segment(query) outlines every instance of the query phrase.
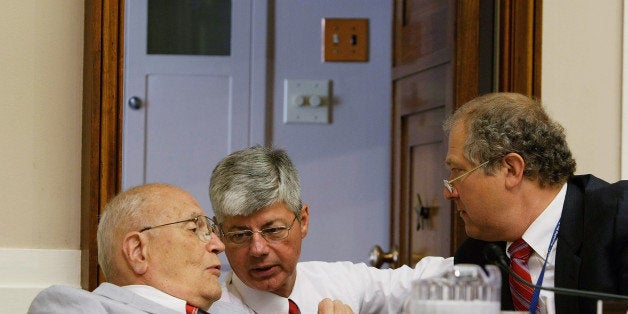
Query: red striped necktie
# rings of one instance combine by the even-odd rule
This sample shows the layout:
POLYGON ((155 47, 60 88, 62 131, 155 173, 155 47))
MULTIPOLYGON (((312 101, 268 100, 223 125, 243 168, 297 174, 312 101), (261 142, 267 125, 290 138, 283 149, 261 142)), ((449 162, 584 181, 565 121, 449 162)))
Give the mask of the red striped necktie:
POLYGON ((297 305, 293 300, 289 299, 288 298, 289 304, 289 314, 300 314, 300 311, 297 305))
MULTIPOLYGON (((508 249, 511 259, 510 266, 512 271, 528 282, 531 283, 531 278, 527 264, 532 251, 531 247, 522 239, 514 241, 508 249)), ((516 280, 511 274, 509 278, 511 293, 515 310, 520 311, 529 311, 531 301, 534 291, 533 289, 516 280)), ((537 313, 539 309, 537 305, 537 313)))
POLYGON ((207 312, 200 309, 188 303, 186 305, 186 314, 208 314, 207 312))

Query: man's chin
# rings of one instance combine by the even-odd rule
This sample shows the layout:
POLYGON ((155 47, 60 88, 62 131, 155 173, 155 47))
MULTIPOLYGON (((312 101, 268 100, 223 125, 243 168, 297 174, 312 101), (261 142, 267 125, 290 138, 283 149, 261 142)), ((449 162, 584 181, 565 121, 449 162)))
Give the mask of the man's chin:
POLYGON ((245 283, 246 285, 253 289, 269 292, 279 295, 283 295, 282 288, 287 287, 286 278, 281 276, 273 276, 271 277, 262 279, 248 278, 248 283, 246 280, 245 283), (283 278, 283 280, 279 279, 283 278))
POLYGON ((211 291, 206 291, 203 295, 204 299, 205 299, 210 302, 207 303, 210 305, 221 298, 222 292, 220 289, 214 290, 212 289, 211 291))
POLYGON ((268 279, 264 280, 256 280, 246 285, 256 290, 264 291, 273 293, 277 290, 278 290, 281 285, 277 282, 271 279, 268 279))

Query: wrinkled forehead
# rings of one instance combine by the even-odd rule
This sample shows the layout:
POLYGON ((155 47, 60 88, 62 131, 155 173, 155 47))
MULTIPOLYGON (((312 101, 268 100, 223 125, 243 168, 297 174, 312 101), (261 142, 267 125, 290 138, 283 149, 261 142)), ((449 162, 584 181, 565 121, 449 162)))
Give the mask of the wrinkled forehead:
POLYGON ((174 187, 160 188, 156 193, 152 194, 151 198, 147 200, 145 208, 145 213, 152 221, 170 219, 181 219, 192 218, 198 215, 202 215, 204 214, 197 201, 192 195, 185 191, 174 187))

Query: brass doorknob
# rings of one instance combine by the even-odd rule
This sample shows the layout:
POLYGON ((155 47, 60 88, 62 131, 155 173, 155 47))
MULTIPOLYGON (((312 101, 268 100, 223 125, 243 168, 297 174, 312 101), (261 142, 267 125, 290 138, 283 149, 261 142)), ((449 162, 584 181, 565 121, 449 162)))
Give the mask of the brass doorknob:
POLYGON ((371 250, 369 260, 371 265, 379 269, 384 263, 388 263, 394 266, 398 260, 399 253, 396 247, 392 248, 391 252, 387 253, 384 253, 379 245, 375 245, 371 250))

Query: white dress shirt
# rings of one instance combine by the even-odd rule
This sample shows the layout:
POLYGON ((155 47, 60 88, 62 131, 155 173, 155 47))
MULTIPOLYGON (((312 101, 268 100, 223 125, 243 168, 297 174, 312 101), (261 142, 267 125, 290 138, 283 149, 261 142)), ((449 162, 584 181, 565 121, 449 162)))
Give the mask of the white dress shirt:
MULTIPOLYGON (((553 233, 560 219, 566 195, 567 188, 567 184, 564 184, 560 191, 544 211, 541 213, 524 233, 522 239, 534 250, 528 262, 528 266, 533 284, 537 283, 547 255, 553 233)), ((557 240, 551 249, 545 270, 543 280, 540 285, 550 287, 554 287, 555 262, 556 254, 557 240)), ((542 313, 555 314, 555 307, 554 292, 541 289, 539 297, 542 313)), ((509 242, 507 248, 513 243, 509 242)))
MULTIPOLYGON (((412 282, 415 280, 442 276, 453 269, 453 258, 431 257, 425 257, 412 268, 405 266, 395 269, 377 269, 361 263, 356 264, 349 262, 301 262, 297 264, 297 273, 295 285, 289 297, 296 303, 303 314, 316 313, 318 308, 318 303, 325 298, 341 301, 352 308, 355 313, 401 313, 404 303, 411 292, 412 282)), ((252 289, 245 285, 233 272, 228 272, 222 284, 223 291, 221 301, 229 302, 248 307, 250 313, 267 314, 288 313, 288 299, 269 292, 252 289)))

